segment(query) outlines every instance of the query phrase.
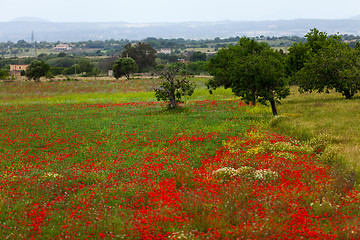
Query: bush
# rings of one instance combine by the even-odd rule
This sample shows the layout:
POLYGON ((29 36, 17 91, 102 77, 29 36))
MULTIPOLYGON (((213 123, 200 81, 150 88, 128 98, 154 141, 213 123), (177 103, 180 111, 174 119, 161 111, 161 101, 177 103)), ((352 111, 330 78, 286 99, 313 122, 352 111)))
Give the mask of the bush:
POLYGON ((197 62, 192 62, 187 64, 186 67, 187 71, 192 74, 197 75, 204 74, 204 73, 208 74, 208 66, 207 62, 203 61, 199 61, 197 62))
POLYGON ((0 79, 7 79, 9 77, 9 73, 5 71, 0 70, 0 79))

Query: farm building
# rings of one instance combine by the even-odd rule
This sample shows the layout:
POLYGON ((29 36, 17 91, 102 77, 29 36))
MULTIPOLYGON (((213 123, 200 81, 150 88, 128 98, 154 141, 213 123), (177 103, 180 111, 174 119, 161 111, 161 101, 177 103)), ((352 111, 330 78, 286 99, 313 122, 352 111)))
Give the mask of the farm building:
POLYGON ((53 49, 56 51, 67 51, 71 50, 71 46, 67 44, 60 44, 56 45, 53 49))
POLYGON ((10 70, 9 75, 12 76, 21 76, 21 72, 26 70, 26 68, 30 65, 10 65, 10 70))

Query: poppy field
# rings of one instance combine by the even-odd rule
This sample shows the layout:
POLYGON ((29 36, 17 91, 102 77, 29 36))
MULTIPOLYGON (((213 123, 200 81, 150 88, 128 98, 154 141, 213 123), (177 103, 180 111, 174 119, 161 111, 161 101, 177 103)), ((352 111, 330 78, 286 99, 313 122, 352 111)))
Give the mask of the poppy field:
POLYGON ((323 146, 315 141, 301 142, 291 137, 272 132, 266 128, 271 116, 268 108, 249 106, 224 91, 210 96, 199 90, 175 111, 166 111, 166 103, 156 101, 149 89, 154 83, 149 81, 129 82, 91 82, 1 83, 0 100, 0 235, 2 239, 360 239, 360 194, 357 190, 356 176, 345 168, 325 164, 322 156, 323 146))

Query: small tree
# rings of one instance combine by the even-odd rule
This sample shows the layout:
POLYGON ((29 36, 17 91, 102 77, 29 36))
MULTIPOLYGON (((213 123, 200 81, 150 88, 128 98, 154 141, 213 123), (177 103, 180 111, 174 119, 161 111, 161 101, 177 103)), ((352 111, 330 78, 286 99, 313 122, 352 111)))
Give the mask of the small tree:
POLYGON ((135 61, 134 59, 127 57, 123 58, 119 58, 118 60, 116 60, 113 66, 113 73, 115 78, 117 79, 125 75, 128 80, 130 79, 130 75, 135 72, 138 71, 138 66, 135 61))
POLYGON ((47 75, 50 70, 50 65, 49 65, 43 61, 34 60, 27 68, 26 71, 26 76, 29 80, 32 79, 36 82, 40 81, 40 78, 47 75))
POLYGON ((199 51, 195 52, 194 52, 190 58, 190 61, 193 62, 202 61, 206 61, 207 55, 206 57, 206 53, 203 53, 199 51))
POLYGON ((195 85, 187 80, 188 76, 185 70, 185 65, 180 63, 177 63, 166 66, 162 65, 158 67, 159 74, 164 80, 162 84, 158 87, 154 89, 156 97, 158 101, 169 101, 169 108, 172 109, 176 108, 181 100, 182 96, 186 96, 186 95, 190 96, 194 93, 195 85))
POLYGON ((78 64, 80 68, 81 72, 82 73, 86 72, 86 74, 90 74, 92 71, 94 67, 94 63, 93 65, 90 61, 83 59, 81 60, 80 60, 78 64))
POLYGON ((0 69, 0 79, 5 79, 9 77, 9 73, 6 71, 4 71, 0 69))
POLYGON ((68 68, 65 68, 62 72, 62 74, 67 75, 72 75, 81 71, 79 66, 78 65, 74 65, 68 68))
POLYGON ((96 81, 96 77, 101 74, 101 70, 98 68, 96 67, 92 69, 91 73, 95 78, 96 81))

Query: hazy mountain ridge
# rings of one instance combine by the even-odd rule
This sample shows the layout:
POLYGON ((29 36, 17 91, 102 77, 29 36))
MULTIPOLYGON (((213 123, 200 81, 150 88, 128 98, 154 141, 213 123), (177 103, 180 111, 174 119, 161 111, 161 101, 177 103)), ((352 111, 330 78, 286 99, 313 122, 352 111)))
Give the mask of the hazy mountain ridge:
POLYGON ((6 22, 0 22, 0 42, 12 41, 15 42, 19 40, 31 41, 31 34, 33 30, 36 41, 51 41, 72 42, 86 40, 127 39, 132 40, 140 40, 148 37, 165 38, 206 39, 212 39, 216 37, 227 38, 225 37, 248 36, 288 36, 290 35, 303 36, 312 28, 316 28, 329 34, 339 33, 344 34, 360 35, 360 16, 356 16, 350 19, 336 20, 306 19, 267 21, 231 21, 209 22, 192 22, 170 23, 142 23, 110 22, 80 22, 76 23, 66 22, 61 23, 57 22, 33 21, 17 19, 16 21, 6 22))

